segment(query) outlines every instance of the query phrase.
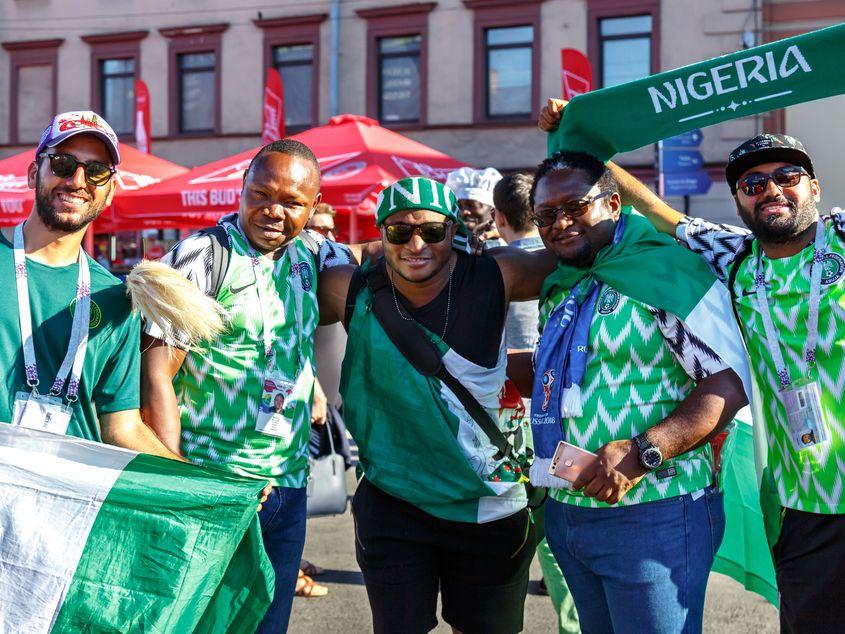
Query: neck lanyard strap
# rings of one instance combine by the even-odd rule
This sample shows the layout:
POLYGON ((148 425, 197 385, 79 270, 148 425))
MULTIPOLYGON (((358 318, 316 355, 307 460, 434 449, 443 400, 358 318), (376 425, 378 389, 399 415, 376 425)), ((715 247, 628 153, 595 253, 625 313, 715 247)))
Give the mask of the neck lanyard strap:
MULTIPOLYGON (((271 330, 268 326, 271 322, 269 304, 264 292, 263 275, 260 256, 252 246, 238 223, 237 229, 247 246, 256 281, 256 285, 262 318, 262 336, 265 359, 269 367, 274 357, 273 340, 271 330)), ((301 282, 297 284, 292 282, 296 316, 295 314, 298 346, 297 352, 299 357, 298 362, 297 375, 301 369, 303 362, 303 309, 302 286, 301 282)), ((290 243, 281 257, 291 257, 291 276, 301 275, 301 269, 303 265, 298 258, 298 254, 294 245, 290 243)))
MULTIPOLYGON (((78 261, 79 269, 71 333, 67 351, 49 392, 52 396, 59 396, 68 382, 66 397, 69 402, 77 401, 82 369, 87 348, 91 301, 90 292, 90 275, 87 258, 80 247, 78 261)), ((40 383, 32 334, 32 326, 23 231, 23 223, 14 228, 14 257, 20 328, 24 358, 27 385, 35 391, 40 383)))
MULTIPOLYGON (((811 268, 811 281, 808 316, 806 324, 807 336, 804 351, 804 359, 808 373, 815 365, 815 359, 818 336, 819 309, 821 293, 823 262, 826 251, 824 222, 820 217, 817 224, 811 268)), ((786 366, 775 327, 772 318, 765 283, 765 277, 762 266, 762 251, 757 255, 757 267, 755 279, 755 293, 758 309, 761 314, 765 331, 767 347, 775 364, 781 389, 789 388, 792 383, 792 379, 786 366)))

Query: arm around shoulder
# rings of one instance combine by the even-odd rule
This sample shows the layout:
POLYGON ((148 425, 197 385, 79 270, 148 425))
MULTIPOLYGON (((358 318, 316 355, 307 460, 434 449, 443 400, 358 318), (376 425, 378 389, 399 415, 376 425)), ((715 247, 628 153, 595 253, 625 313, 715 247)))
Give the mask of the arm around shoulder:
POLYGON ((350 265, 336 266, 325 270, 320 273, 317 290, 321 325, 325 325, 343 321, 345 313, 347 297, 351 280, 357 267, 350 265))
POLYGON ((508 301, 524 301, 538 298, 544 280, 555 268, 557 259, 554 253, 546 249, 530 251, 513 247, 493 248, 489 253, 496 261, 501 271, 505 288, 506 297, 508 301))

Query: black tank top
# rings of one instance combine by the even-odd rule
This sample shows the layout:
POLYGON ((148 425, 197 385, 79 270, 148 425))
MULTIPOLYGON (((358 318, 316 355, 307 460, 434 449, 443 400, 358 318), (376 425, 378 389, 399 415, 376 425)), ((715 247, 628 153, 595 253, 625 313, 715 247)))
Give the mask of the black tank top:
MULTIPOLYGON (((506 313, 504 282, 498 265, 494 259, 488 255, 475 256, 459 253, 452 277, 451 303, 447 330, 444 339, 448 345, 463 357, 480 366, 492 368, 497 362, 506 313)), ((449 285, 447 284, 432 302, 416 308, 412 307, 397 289, 396 295, 403 313, 411 316, 420 324, 439 336, 445 325, 449 285)), ((366 281, 359 267, 354 274, 350 284, 345 317, 345 325, 347 329, 353 315, 357 296, 366 281)), ((382 257, 376 265, 385 267, 382 257)))

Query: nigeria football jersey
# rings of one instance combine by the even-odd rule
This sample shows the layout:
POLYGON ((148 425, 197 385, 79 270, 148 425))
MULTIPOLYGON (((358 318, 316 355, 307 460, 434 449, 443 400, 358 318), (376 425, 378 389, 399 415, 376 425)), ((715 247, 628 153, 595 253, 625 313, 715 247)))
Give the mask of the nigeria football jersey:
MULTIPOLYGON (((303 487, 306 481, 312 395, 314 376, 313 334, 318 324, 317 272, 328 266, 347 263, 350 257, 346 248, 312 233, 320 248, 316 258, 299 236, 290 243, 279 258, 258 257, 254 267, 251 247, 239 228, 235 216, 220 220, 231 238, 231 257, 228 269, 216 299, 224 308, 227 327, 215 340, 189 350, 174 383, 182 424, 182 451, 187 459, 198 464, 222 466, 240 474, 267 478, 276 486, 303 487), (285 413, 292 412, 291 434, 281 437, 256 431, 256 419, 260 410, 266 378, 271 375, 284 378, 299 386, 285 404, 285 413), (269 366, 265 357, 263 327, 269 327, 273 352, 269 366), (264 312, 270 323, 264 324, 264 312)), ((207 236, 197 234, 179 243, 162 260, 181 272, 201 289, 209 293, 211 281, 211 242, 207 236)), ((185 338, 176 332, 162 333, 154 324, 148 323, 144 329, 151 335, 178 345, 185 338)))
MULTIPOLYGON (((756 408, 764 420, 767 445, 767 465, 783 506, 801 511, 824 514, 844 513, 843 487, 845 483, 845 213, 837 209, 828 217, 824 217, 826 253, 823 260, 821 298, 819 309, 819 331, 814 378, 820 383, 822 405, 828 425, 829 441, 798 451, 792 445, 785 411, 779 395, 780 385, 754 290, 759 244, 747 230, 686 217, 677 228, 677 237, 693 251, 701 255, 722 280, 728 280, 734 266, 738 267, 731 290, 761 399, 756 408), (739 252, 746 256, 735 264, 739 252)), ((807 376, 802 352, 807 336, 811 273, 814 249, 812 243, 791 257, 771 259, 762 254, 761 262, 772 318, 787 368, 793 381, 807 376)))
MULTIPOLYGON (((700 380, 730 367, 707 344, 692 334, 678 317, 624 295, 611 286, 602 285, 590 326, 586 368, 582 386, 583 416, 562 418, 563 437, 567 442, 593 452, 612 441, 630 439, 660 422, 678 406, 700 380)), ((713 483, 713 465, 710 445, 706 444, 664 462, 660 469, 650 472, 613 507, 654 501, 700 491, 713 483)), ((612 506, 569 488, 552 488, 549 495, 558 501, 583 507, 608 508, 612 506)), ((544 327, 553 309, 566 299, 570 291, 557 287, 540 308, 540 325, 544 327)))

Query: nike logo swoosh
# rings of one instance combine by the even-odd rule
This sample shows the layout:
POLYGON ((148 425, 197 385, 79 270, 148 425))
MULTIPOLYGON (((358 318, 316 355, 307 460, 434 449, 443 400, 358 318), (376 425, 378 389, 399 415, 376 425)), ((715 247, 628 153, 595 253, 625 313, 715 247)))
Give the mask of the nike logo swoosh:
POLYGON ((252 282, 243 286, 239 287, 230 287, 230 291, 232 294, 236 294, 256 284, 256 281, 252 281, 252 282))

